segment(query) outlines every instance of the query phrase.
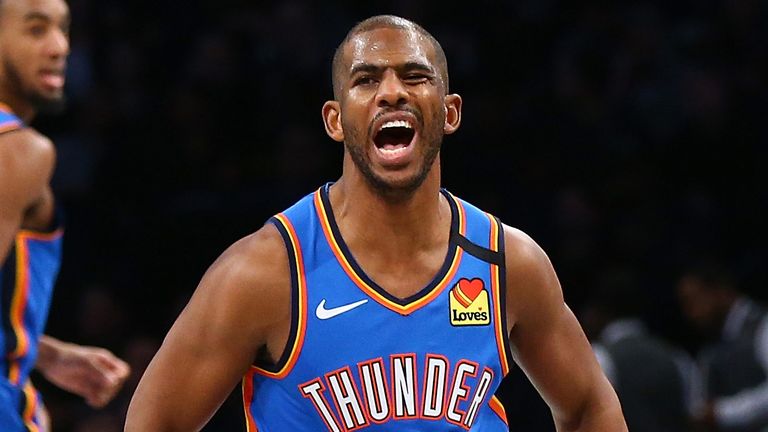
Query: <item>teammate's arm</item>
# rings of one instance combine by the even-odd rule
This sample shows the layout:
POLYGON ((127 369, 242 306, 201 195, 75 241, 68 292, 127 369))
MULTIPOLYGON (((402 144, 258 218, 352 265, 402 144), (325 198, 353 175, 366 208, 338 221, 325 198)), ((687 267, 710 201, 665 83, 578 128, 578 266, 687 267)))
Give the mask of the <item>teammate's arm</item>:
POLYGON ((26 212, 33 208, 38 201, 44 198, 53 169, 55 161, 55 151, 51 142, 30 129, 23 129, 18 131, 8 132, 0 136, 0 263, 4 263, 15 237, 21 226, 26 212))
MULTIPOLYGON (((23 228, 43 231, 49 226, 53 217, 53 198, 49 184, 55 163, 55 149, 50 140, 30 128, 4 133, 0 138, 0 263, 5 262, 18 231, 23 228)), ((47 336, 42 336, 38 348, 36 367, 52 382, 60 387, 84 396, 90 404, 97 407, 106 404, 120 388, 128 373, 127 365, 105 350, 62 342, 47 336)))
POLYGON ((46 335, 42 335, 39 342, 36 367, 46 379, 63 389, 83 397, 88 404, 95 408, 101 408, 114 398, 128 376, 130 371, 129 365, 104 348, 79 345, 62 341, 46 335))
POLYGON ((558 432, 619 432, 627 430, 617 396, 603 373, 577 320, 564 301, 562 291, 549 259, 540 247, 524 233, 505 226, 507 301, 507 312, 513 356, 550 407, 558 432))
POLYGON ((277 229, 269 223, 256 233, 236 243, 217 260, 206 273, 190 301, 169 332, 161 347, 144 374, 130 404, 125 430, 129 432, 193 431, 202 428, 240 380, 254 361, 260 348, 266 346, 269 351, 283 351, 273 337, 275 328, 289 327, 285 323, 290 321, 290 283, 287 252, 277 229))

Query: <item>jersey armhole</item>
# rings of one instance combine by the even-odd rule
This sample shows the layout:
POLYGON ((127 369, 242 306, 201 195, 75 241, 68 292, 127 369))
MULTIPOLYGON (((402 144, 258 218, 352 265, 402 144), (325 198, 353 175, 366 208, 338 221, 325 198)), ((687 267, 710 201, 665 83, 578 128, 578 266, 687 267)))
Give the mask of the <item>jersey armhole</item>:
POLYGON ((288 255, 291 284, 291 323, 288 337, 282 354, 276 364, 253 364, 255 372, 274 378, 283 378, 288 374, 295 363, 300 353, 306 326, 306 298, 304 269, 300 246, 294 228, 285 215, 279 214, 269 219, 268 223, 272 223, 277 229, 284 241, 288 255))
POLYGON ((503 225, 499 219, 492 215, 488 214, 491 224, 490 235, 491 237, 490 242, 491 250, 496 254, 497 258, 496 262, 491 265, 491 277, 494 294, 494 303, 496 310, 495 315, 497 319, 496 325, 497 341, 502 372, 502 377, 508 374, 510 367, 514 362, 510 345, 509 336, 509 332, 507 324, 506 301, 507 292, 506 279, 506 261, 505 252, 504 229, 503 225))

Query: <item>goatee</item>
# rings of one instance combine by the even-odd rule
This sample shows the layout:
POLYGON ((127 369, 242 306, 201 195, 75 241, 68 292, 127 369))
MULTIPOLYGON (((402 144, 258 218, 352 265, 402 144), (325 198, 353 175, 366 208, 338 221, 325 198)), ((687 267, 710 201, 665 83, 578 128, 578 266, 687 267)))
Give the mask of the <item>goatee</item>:
MULTIPOLYGON (((422 129, 421 144, 425 147, 422 154, 420 167, 417 173, 404 181, 394 184, 376 174, 372 168, 370 159, 365 144, 349 144, 353 143, 367 143, 368 139, 360 130, 349 125, 345 128, 347 135, 345 146, 353 162, 371 187, 382 196, 391 200, 400 201, 408 198, 422 185, 430 172, 439 153, 443 139, 442 128, 444 121, 442 111, 438 111, 432 119, 431 124, 441 126, 434 126, 433 130, 422 129)), ((420 113, 414 113, 420 121, 421 119, 420 113)), ((425 122, 420 122, 423 126, 425 122)), ((369 130, 369 134, 374 133, 369 130)))
POLYGON ((57 98, 45 98, 38 95, 29 95, 28 99, 32 104, 38 113, 46 115, 53 115, 62 113, 66 106, 66 97, 63 95, 57 98))

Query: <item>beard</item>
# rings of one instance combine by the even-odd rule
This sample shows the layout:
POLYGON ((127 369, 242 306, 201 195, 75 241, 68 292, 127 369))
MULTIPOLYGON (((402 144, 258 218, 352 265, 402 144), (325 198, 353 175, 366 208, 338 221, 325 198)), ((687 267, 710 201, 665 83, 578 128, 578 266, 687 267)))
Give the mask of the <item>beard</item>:
POLYGON ((57 96, 46 96, 37 91, 29 89, 24 84, 21 75, 16 67, 13 63, 6 59, 3 65, 6 72, 6 79, 11 85, 11 87, 17 89, 23 99, 30 103, 37 113, 46 114, 57 114, 63 111, 66 106, 66 99, 63 92, 57 96))
POLYGON ((420 140, 422 145, 420 164, 416 173, 412 176, 396 183, 390 181, 374 172, 367 148, 373 136, 372 126, 376 118, 371 123, 366 134, 362 133, 360 129, 351 125, 344 125, 345 135, 345 146, 354 164, 363 175, 369 185, 382 196, 393 199, 403 199, 409 197, 422 185, 430 171, 439 153, 443 137, 444 111, 441 109, 437 111, 429 123, 431 127, 426 129, 421 113, 412 109, 403 109, 415 115, 421 126, 420 140))

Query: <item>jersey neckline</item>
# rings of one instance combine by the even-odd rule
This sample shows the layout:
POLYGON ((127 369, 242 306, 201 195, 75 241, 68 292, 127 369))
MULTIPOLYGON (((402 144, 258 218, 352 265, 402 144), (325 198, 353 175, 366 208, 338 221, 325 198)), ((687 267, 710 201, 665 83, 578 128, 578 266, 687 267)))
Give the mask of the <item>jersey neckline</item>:
POLYGON ((334 183, 330 182, 319 188, 314 197, 315 208, 328 244, 342 268, 357 286, 377 302, 391 310, 403 315, 407 315, 424 306, 441 293, 453 278, 460 263, 463 251, 454 240, 457 233, 464 236, 466 228, 465 212, 461 202, 445 189, 441 189, 441 193, 448 201, 451 213, 451 219, 448 248, 443 263, 433 279, 423 288, 411 296, 402 299, 392 295, 370 278, 364 271, 355 259, 342 237, 333 213, 329 197, 330 186, 334 183))

